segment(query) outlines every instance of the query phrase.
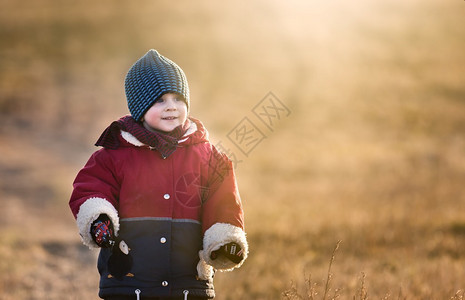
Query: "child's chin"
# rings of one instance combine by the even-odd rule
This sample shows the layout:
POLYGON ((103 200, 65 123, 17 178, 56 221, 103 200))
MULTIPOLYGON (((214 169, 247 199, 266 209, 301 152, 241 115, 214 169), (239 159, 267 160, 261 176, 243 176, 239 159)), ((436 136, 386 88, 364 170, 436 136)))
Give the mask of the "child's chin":
POLYGON ((170 132, 174 130, 174 129, 178 127, 179 126, 163 126, 163 127, 158 130, 160 130, 164 132, 170 132))

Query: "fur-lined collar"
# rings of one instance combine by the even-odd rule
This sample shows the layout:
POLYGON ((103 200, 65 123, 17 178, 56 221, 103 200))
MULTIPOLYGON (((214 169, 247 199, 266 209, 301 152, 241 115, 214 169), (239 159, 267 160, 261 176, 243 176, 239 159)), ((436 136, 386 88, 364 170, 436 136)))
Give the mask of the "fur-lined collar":
MULTIPOLYGON (((186 120, 190 123, 189 127, 183 136, 178 142, 178 144, 188 143, 189 144, 193 144, 198 143, 204 141, 208 141, 208 133, 200 121, 192 118, 186 120), (191 143, 187 142, 191 141, 191 143)), ((143 147, 148 146, 140 141, 132 134, 126 131, 121 130, 121 137, 127 142, 132 145, 139 147, 143 147)))

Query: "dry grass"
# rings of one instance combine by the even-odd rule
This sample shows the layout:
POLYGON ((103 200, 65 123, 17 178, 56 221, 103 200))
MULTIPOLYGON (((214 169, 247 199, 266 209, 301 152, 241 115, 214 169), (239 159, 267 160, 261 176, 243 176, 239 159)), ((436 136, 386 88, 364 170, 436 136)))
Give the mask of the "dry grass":
POLYGON ((119 1, 2 1, 0 5, 0 299, 96 299, 98 284, 94 253, 82 246, 67 204, 73 178, 93 150, 92 144, 107 123, 127 112, 122 81, 129 66, 149 48, 156 48, 181 65, 189 78, 192 102, 191 114, 203 120, 213 137, 236 154, 241 161, 236 171, 246 211, 246 225, 252 254, 241 270, 216 275, 215 283, 219 299, 277 299, 292 296, 313 299, 463 299, 465 271, 465 199, 462 186, 465 179, 465 91, 463 83, 465 60, 463 1, 420 0, 344 1, 265 1, 222 3, 207 1, 139 1, 137 5, 119 1), (228 132, 246 116, 268 137, 245 157, 227 137, 228 132), (261 124, 251 109, 271 90, 292 112, 270 129, 261 124), (337 253, 330 251, 342 239, 337 253))
MULTIPOLYGON (((312 277, 310 274, 308 277, 304 274, 305 285, 303 289, 298 287, 294 282, 291 282, 291 287, 282 293, 283 299, 292 300, 300 299, 301 300, 314 300, 318 299, 325 300, 329 299, 333 300, 341 298, 341 292, 345 287, 333 287, 332 282, 334 274, 332 272, 332 266, 334 262, 336 253, 340 245, 341 241, 338 241, 330 259, 327 273, 327 277, 323 285, 312 281, 312 277)), ((359 277, 357 286, 352 297, 347 297, 347 299, 360 300, 365 300, 369 299, 369 294, 370 294, 366 285, 366 274, 362 271, 359 277)), ((388 291, 384 296, 378 295, 379 299, 396 299, 398 300, 416 298, 423 298, 416 295, 405 296, 401 288, 399 288, 399 291, 393 295, 388 291)), ((455 300, 460 300, 465 298, 465 291, 459 289, 448 299, 455 300)))

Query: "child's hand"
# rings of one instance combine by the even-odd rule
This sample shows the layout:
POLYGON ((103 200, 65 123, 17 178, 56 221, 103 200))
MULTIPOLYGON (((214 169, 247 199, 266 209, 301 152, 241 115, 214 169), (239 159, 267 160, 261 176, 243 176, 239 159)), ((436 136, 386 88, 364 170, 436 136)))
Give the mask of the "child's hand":
POLYGON ((243 258, 243 252, 242 248, 236 243, 232 242, 225 245, 224 245, 217 250, 212 252, 210 256, 212 260, 214 260, 220 256, 224 256, 236 264, 241 262, 243 258))
POLYGON ((90 231, 92 238, 99 247, 106 248, 113 246, 115 242, 114 239, 113 228, 113 224, 109 218, 106 214, 102 214, 92 223, 90 231))

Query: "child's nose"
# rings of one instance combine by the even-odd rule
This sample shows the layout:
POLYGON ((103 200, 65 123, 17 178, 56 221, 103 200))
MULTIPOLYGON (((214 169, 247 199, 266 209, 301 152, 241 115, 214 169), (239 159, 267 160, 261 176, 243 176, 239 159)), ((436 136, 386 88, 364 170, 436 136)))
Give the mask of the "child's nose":
POLYGON ((174 100, 168 100, 166 103, 166 105, 165 109, 168 110, 176 110, 176 105, 174 100))

